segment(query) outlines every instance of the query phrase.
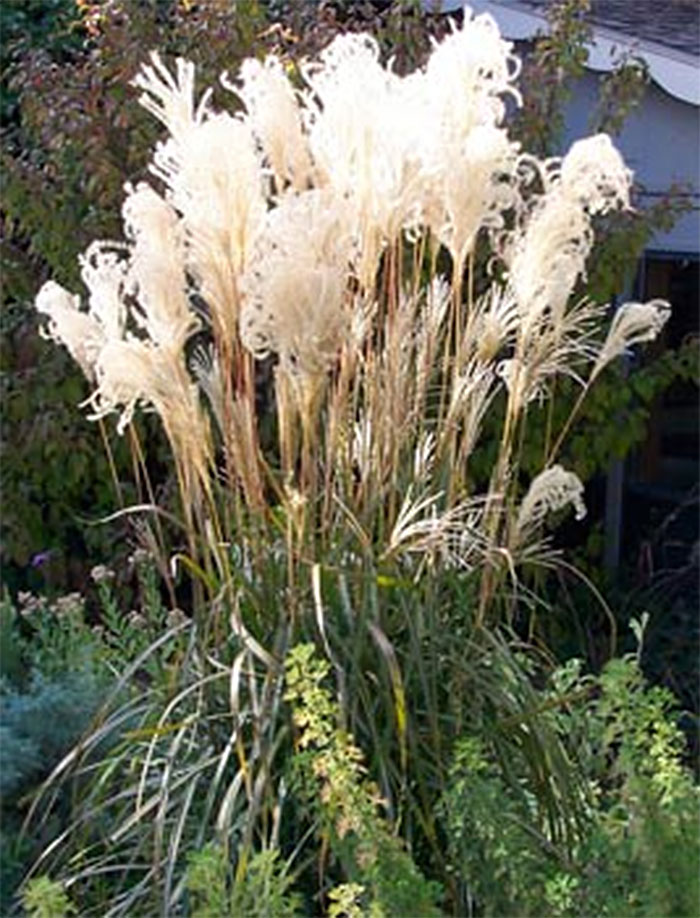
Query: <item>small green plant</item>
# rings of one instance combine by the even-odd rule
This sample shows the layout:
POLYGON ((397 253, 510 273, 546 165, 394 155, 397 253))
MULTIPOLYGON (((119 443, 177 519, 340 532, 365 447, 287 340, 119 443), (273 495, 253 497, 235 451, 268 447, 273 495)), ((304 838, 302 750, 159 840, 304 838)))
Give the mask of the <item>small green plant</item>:
POLYGON ((242 873, 234 879, 232 870, 223 847, 213 843, 190 855, 186 881, 190 897, 191 918, 236 918, 242 916, 253 918, 299 918, 303 914, 300 897, 290 890, 292 881, 276 850, 258 851, 253 855, 242 873))
POLYGON ((51 769, 87 726, 105 690, 107 675, 100 662, 101 642, 84 620, 82 597, 72 594, 50 601, 28 594, 21 594, 19 612, 7 596, 0 604, 0 616, 4 642, 13 649, 14 659, 0 677, 0 729, 2 733, 0 787, 5 805, 51 769))
MULTIPOLYGON (((101 642, 85 622, 82 598, 74 594, 51 601, 29 594, 21 594, 17 607, 6 594, 0 604, 0 637, 2 674, 0 678, 0 795, 2 799, 2 823, 0 829, 0 914, 9 913, 13 894, 37 851, 37 839, 21 837, 20 826, 28 804, 28 797, 88 728, 107 689, 108 674, 101 661, 101 642)), ((66 801, 64 797, 57 808, 59 819, 66 818, 66 801)), ((56 819, 45 839, 50 837, 56 825, 56 819)), ((39 884, 37 896, 45 888, 39 884)))
MULTIPOLYGON (((91 626, 87 621, 83 597, 74 593, 51 600, 28 593, 21 593, 16 606, 6 594, 0 605, 0 644, 2 671, 0 682, 0 792, 2 800, 0 912, 9 911, 12 896, 37 851, 36 836, 23 834, 20 827, 33 793, 90 729, 101 731, 100 708, 111 695, 116 703, 133 703, 134 694, 149 680, 167 685, 173 678, 184 645, 175 637, 156 660, 147 654, 142 668, 138 667, 135 683, 120 686, 119 678, 166 628, 186 629, 188 619, 178 610, 164 611, 151 561, 141 552, 136 555, 139 609, 121 609, 113 587, 114 572, 102 565, 92 570, 101 602, 101 622, 91 626)), ((69 792, 54 796, 54 817, 43 829, 42 843, 58 835, 70 817, 69 792)), ((122 735, 111 735, 108 741, 113 745, 123 741, 122 735)))
POLYGON ((503 779, 499 762, 491 758, 480 740, 470 737, 460 741, 456 747, 445 811, 445 830, 449 843, 451 859, 459 879, 466 884, 462 894, 465 905, 473 898, 479 905, 481 913, 486 916, 520 916, 541 915, 544 902, 543 885, 553 878, 557 866, 550 854, 550 842, 542 832, 532 796, 525 791, 519 799, 503 779))
POLYGON ((193 918, 212 918, 219 916, 226 918, 230 915, 230 893, 228 888, 230 883, 230 869, 224 850, 221 846, 211 843, 198 851, 190 853, 188 860, 187 877, 187 885, 190 901, 190 911, 193 918))
POLYGON ((76 909, 69 899, 62 885, 46 876, 41 876, 30 881, 22 893, 22 903, 27 914, 27 918, 68 918, 76 913, 76 909))
POLYGON ((0 787, 6 802, 16 796, 21 789, 28 790, 37 779, 47 774, 87 727, 99 704, 100 696, 104 689, 95 675, 85 671, 47 679, 37 672, 22 692, 4 686, 0 687, 0 733, 2 739, 0 787))
POLYGON ((272 914, 281 918, 300 918, 303 914, 301 896, 291 891, 292 879, 285 864, 281 862, 280 853, 275 850, 264 850, 254 854, 247 865, 243 877, 234 883, 231 900, 231 916, 245 915, 254 918, 266 918, 272 914))
POLYGON ((598 680, 600 695, 589 703, 595 757, 591 776, 599 790, 598 811, 588 840, 587 853, 590 860, 587 885, 581 885, 580 899, 584 908, 605 907, 601 914, 651 917, 659 915, 696 916, 700 899, 700 838, 697 831, 700 814, 700 791, 684 763, 686 740, 675 722, 673 696, 665 687, 647 685, 634 655, 609 661, 598 680))
MULTIPOLYGON (((167 610, 160 594, 158 572, 153 559, 144 549, 137 549, 128 559, 129 568, 135 573, 136 585, 133 609, 123 609, 123 599, 119 587, 115 582, 115 572, 101 564, 92 569, 91 575, 96 587, 99 603, 100 620, 94 630, 100 637, 101 657, 113 674, 118 675, 145 651, 167 629, 187 622, 187 616, 178 608, 167 610)), ((157 679, 159 674, 153 668, 164 662, 162 657, 147 659, 144 671, 150 678, 157 679)), ((171 649, 173 658, 177 656, 178 642, 173 642, 171 649)))

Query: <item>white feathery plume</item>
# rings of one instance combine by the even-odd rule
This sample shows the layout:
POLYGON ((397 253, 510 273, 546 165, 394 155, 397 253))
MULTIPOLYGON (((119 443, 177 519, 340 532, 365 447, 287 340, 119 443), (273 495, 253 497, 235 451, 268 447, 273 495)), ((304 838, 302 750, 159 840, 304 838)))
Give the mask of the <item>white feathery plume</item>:
POLYGON ((270 274, 255 287, 250 286, 241 317, 241 341, 258 359, 272 352, 279 354, 281 364, 286 371, 311 376, 324 372, 340 348, 347 320, 342 308, 346 276, 335 266, 311 264, 295 273, 290 259, 284 264, 269 262, 270 274))
POLYGON ((520 357, 515 356, 501 361, 496 365, 496 375, 504 382, 509 394, 509 400, 513 413, 517 415, 526 403, 539 395, 543 394, 544 390, 540 390, 535 387, 527 366, 520 357))
MULTIPOLYGON (((502 128, 508 98, 517 102, 517 62, 490 15, 474 16, 466 7, 463 24, 434 47, 425 68, 405 78, 380 64, 377 41, 366 35, 339 35, 314 62, 301 66, 307 89, 297 94, 278 58, 245 61, 235 84, 221 78, 247 109, 236 117, 211 111, 209 90, 196 105, 193 65, 178 58, 173 73, 155 52, 135 80, 143 106, 166 126, 170 138, 157 146, 150 170, 166 185, 165 199, 145 184, 128 189, 123 212, 128 246, 95 242, 80 260, 90 307, 51 281, 38 292, 36 308, 49 317, 49 334, 64 343, 97 387, 88 402, 94 419, 118 410, 121 433, 138 406, 157 410, 172 443, 181 480, 192 475, 207 488, 209 470, 208 420, 185 362, 184 346, 197 321, 188 299, 190 283, 203 299, 219 347, 239 340, 254 356, 278 355, 277 392, 283 469, 294 471, 296 413, 285 411, 291 397, 298 398, 303 422, 302 479, 313 461, 311 428, 330 367, 338 366, 338 428, 332 438, 340 468, 349 461, 360 480, 358 494, 402 480, 395 463, 399 454, 413 464, 414 480, 395 519, 384 556, 413 554, 467 566, 485 551, 486 526, 478 533, 483 511, 473 501, 450 506, 456 495, 428 491, 436 454, 466 461, 502 379, 510 391, 508 410, 514 418, 527 401, 546 394, 548 379, 560 372, 577 379, 581 360, 594 360, 592 378, 628 346, 655 337, 669 315, 666 303, 628 304, 617 311, 603 348, 593 348, 594 306, 566 306, 592 246, 592 217, 629 204, 630 174, 606 134, 575 143, 563 161, 536 163, 545 193, 527 198, 523 177, 530 161, 502 128), (414 258, 432 254, 419 235, 444 245, 460 272, 482 229, 506 239, 507 286, 493 288, 470 313, 465 336, 444 334, 452 293, 458 318, 457 285, 435 277, 427 293, 402 291, 399 260, 388 263, 387 308, 374 287, 382 250, 406 232, 421 241, 414 258), (428 386, 440 358, 450 371, 436 432, 424 428, 428 386)), ((579 518, 585 513, 582 484, 574 474, 554 465, 535 478, 521 504, 506 553, 532 535, 548 514, 572 503, 579 518)), ((235 463, 254 470, 259 460, 250 406, 242 400, 225 406, 221 364, 203 349, 192 356, 189 369, 207 396, 222 428, 224 415, 252 432, 235 463)), ((493 485, 487 506, 504 501, 510 472, 505 445, 502 480, 493 485)))
POLYGON ((96 359, 105 340, 105 332, 101 324, 91 315, 80 310, 80 297, 71 293, 54 281, 47 281, 41 288, 35 300, 35 309, 49 318, 47 331, 43 333, 46 337, 64 345, 81 368, 88 380, 93 380, 95 373, 94 369, 96 359))
POLYGON ((522 319, 523 340, 527 342, 548 315, 555 324, 560 320, 575 284, 585 271, 585 262, 594 241, 590 218, 592 214, 603 213, 616 207, 628 207, 631 174, 605 134, 574 143, 557 171, 552 162, 546 163, 542 176, 547 186, 546 193, 536 202, 523 232, 517 234, 506 259, 509 263, 509 280, 517 298, 522 319))
POLYGON ((425 309, 424 314, 427 320, 427 326, 436 331, 441 326, 449 307, 451 292, 449 281, 442 274, 435 274, 431 279, 426 291, 425 298, 425 309))
POLYGON ((220 431, 225 431, 225 389, 219 361, 213 348, 199 345, 194 348, 189 361, 189 367, 201 390, 208 400, 220 431))
POLYGON ((147 184, 141 183, 135 188, 127 185, 127 195, 122 209, 126 236, 132 242, 129 276, 132 294, 137 298, 131 311, 137 323, 143 327, 153 343, 180 351, 196 323, 196 318, 189 307, 184 269, 185 257, 182 226, 175 210, 147 184))
POLYGON ((525 403, 538 399, 542 400, 548 395, 548 381, 559 375, 567 376, 583 387, 582 365, 596 360, 599 352, 598 330, 605 307, 583 299, 562 316, 557 326, 547 324, 541 327, 538 335, 530 341, 530 345, 522 357, 517 355, 498 364, 497 371, 511 393, 514 409, 518 411, 525 403))
POLYGON ((570 309, 563 317, 558 328, 548 328, 531 351, 533 364, 539 383, 544 383, 547 379, 561 374, 569 377, 581 386, 585 385, 582 372, 583 364, 593 363, 597 358, 600 348, 599 328, 606 310, 606 306, 584 299, 570 309))
POLYGON ((158 52, 153 51, 150 55, 151 65, 144 64, 136 77, 132 80, 132 85, 142 90, 139 100, 140 104, 163 124, 174 138, 180 142, 184 141, 191 130, 204 121, 211 93, 211 89, 205 93, 196 109, 194 103, 195 81, 195 65, 179 57, 176 61, 176 71, 174 77, 163 62, 158 52))
POLYGON ((435 275, 432 279, 422 295, 417 298, 419 306, 417 316, 418 329, 416 333, 418 362, 421 363, 420 357, 424 349, 436 341, 449 309, 451 294, 449 282, 441 275, 435 275))
POLYGON ((602 214, 614 209, 629 207, 629 194, 632 175, 608 135, 599 134, 576 141, 562 161, 559 179, 562 189, 569 198, 576 200, 592 214, 602 214))
POLYGON ((413 472, 413 480, 419 485, 428 481, 433 469, 436 455, 437 441, 435 434, 431 430, 423 433, 416 445, 414 453, 413 472))
POLYGON ((115 411, 121 411, 116 430, 121 435, 131 421, 137 407, 152 408, 158 413, 172 448, 183 493, 190 500, 197 501, 208 487, 210 466, 209 430, 205 416, 201 410, 196 386, 190 380, 181 357, 148 341, 132 339, 108 341, 103 347, 96 364, 97 388, 86 403, 92 408, 91 419, 97 419, 115 411))
POLYGON ((480 229, 501 230, 504 224, 504 213, 516 206, 519 196, 515 181, 518 162, 518 146, 509 141, 505 130, 489 125, 477 125, 459 145, 443 143, 435 177, 437 194, 432 207, 432 227, 438 238, 449 251, 457 265, 462 265, 473 246, 480 229))
POLYGON ((539 340, 537 353, 529 355, 527 361, 517 356, 500 361, 496 368, 496 374, 505 384, 509 394, 511 409, 517 415, 527 403, 537 400, 543 402, 547 395, 547 378, 564 372, 575 377, 578 382, 581 381, 574 372, 567 372, 567 368, 551 352, 552 334, 548 336, 550 348, 545 345, 542 339, 539 340))
POLYGON ((456 375, 453 381, 449 409, 445 423, 446 435, 454 425, 460 425, 462 430, 461 449, 463 455, 469 456, 477 442, 486 413, 498 390, 497 377, 492 368, 472 363, 466 367, 463 372, 456 375))
POLYGON ((393 527, 383 557, 421 555, 421 564, 416 572, 418 579, 424 561, 430 564, 440 561, 449 566, 469 569, 475 558, 483 559, 484 542, 479 532, 478 523, 482 513, 480 501, 468 500, 442 511, 437 507, 443 500, 444 493, 426 494, 413 498, 413 486, 409 486, 393 527))
POLYGON ((440 43, 436 43, 425 69, 428 107, 434 117, 431 123, 437 125, 440 142, 464 141, 475 127, 501 124, 505 113, 504 97, 511 96, 518 104, 521 97, 513 84, 519 72, 519 60, 511 53, 513 45, 502 38, 495 20, 488 13, 472 17, 470 8, 465 7, 462 28, 454 28, 440 43))
POLYGON ((140 103, 164 123, 170 132, 170 139, 156 147, 150 170, 166 184, 169 200, 183 218, 187 247, 187 264, 223 333, 230 339, 234 336, 238 313, 236 278, 242 269, 265 212, 264 177, 251 128, 243 119, 210 112, 208 102, 211 91, 205 93, 196 109, 194 103, 194 66, 178 58, 175 78, 157 55, 152 54, 152 65, 143 67, 133 84, 144 90, 140 103))
POLYGON ((331 186, 339 199, 347 199, 355 213, 362 255, 357 271, 364 286, 371 289, 382 245, 394 238, 403 225, 413 222, 420 177, 415 141, 418 126, 404 85, 397 75, 380 65, 377 42, 368 35, 340 35, 322 52, 318 62, 307 64, 302 71, 308 88, 304 115, 312 156, 318 172, 318 182, 331 186))
MULTIPOLYGON (((434 367, 439 341, 440 332, 448 312, 451 295, 449 283, 440 275, 435 275, 426 290, 423 307, 419 309, 416 320, 417 328, 415 335, 416 393, 419 400, 424 398, 434 367)), ((420 414, 421 407, 420 401, 415 407, 420 414)))
POLYGON ((345 305, 347 285, 353 253, 353 239, 348 229, 342 202, 335 201, 330 191, 312 190, 298 194, 291 192, 284 195, 277 206, 268 212, 265 226, 243 281, 244 300, 239 331, 244 345, 259 358, 273 352, 279 355, 282 367, 287 371, 312 376, 324 371, 337 355, 348 329, 348 317, 345 305))
POLYGON ((476 304, 474 329, 468 344, 473 350, 475 359, 482 364, 491 363, 503 348, 514 343, 519 326, 520 318, 515 297, 509 287, 493 283, 487 292, 476 304))
POLYGON ((559 186, 555 186, 541 200, 530 218, 523 234, 516 237, 509 269, 509 282, 516 296, 521 318, 523 340, 527 342, 537 331, 541 323, 548 315, 558 318, 562 315, 575 284, 584 271, 585 261, 591 248, 593 236, 588 217, 580 205, 563 194, 559 186))
POLYGON ((421 298, 413 296, 406 288, 400 292, 398 308, 394 314, 386 313, 384 325, 384 343, 381 364, 386 371, 386 378, 388 385, 393 387, 397 381, 408 380, 413 372, 413 364, 416 348, 416 304, 421 298))
POLYGON ((460 524, 455 531, 449 554, 446 560, 448 565, 468 572, 473 571, 475 567, 483 565, 488 560, 489 554, 488 545, 483 532, 483 524, 484 508, 482 500, 474 499, 465 502, 460 524))
POLYGON ((192 442, 199 451, 206 449, 207 438, 203 417, 199 407, 196 386, 191 382, 181 359, 151 342, 133 339, 108 341, 100 352, 96 365, 97 387, 87 403, 92 409, 92 420, 121 409, 117 430, 121 435, 131 421, 137 406, 156 409, 174 445, 192 442))
POLYGON ((473 362, 465 367, 463 371, 454 375, 450 397, 449 407, 446 418, 446 426, 449 427, 459 421, 471 405, 472 411, 475 404, 481 406, 477 412, 481 418, 493 394, 491 390, 495 374, 492 368, 473 362))
POLYGON ((511 96, 519 103, 519 95, 513 85, 519 65, 511 53, 512 45, 501 39, 496 23, 488 14, 473 18, 467 7, 461 29, 456 29, 434 48, 424 71, 406 80, 413 87, 414 109, 413 120, 420 125, 420 135, 414 140, 420 155, 423 180, 421 207, 424 220, 448 249, 457 265, 463 264, 481 226, 499 230, 503 224, 503 213, 518 204, 519 193, 516 182, 519 146, 509 141, 506 132, 499 127, 505 114, 504 97, 511 96))
POLYGON ((374 319, 378 311, 379 304, 376 299, 360 295, 356 295, 352 297, 348 331, 346 343, 354 358, 361 354, 362 349, 372 330, 374 319))
POLYGON ((235 85, 223 74, 221 80, 224 86, 235 94, 244 103, 247 113, 247 120, 260 143, 269 166, 275 177, 278 192, 288 185, 300 191, 308 187, 313 169, 307 141, 303 128, 299 100, 285 73, 283 65, 278 56, 270 55, 263 62, 250 58, 244 61, 239 72, 240 86, 235 85))
POLYGON ((529 534, 541 524, 549 513, 559 511, 571 503, 574 507, 576 519, 580 521, 586 514, 586 508, 583 500, 584 486, 574 473, 567 471, 560 465, 555 465, 536 475, 521 503, 516 525, 518 541, 529 534))
POLYGON ((208 118, 189 135, 185 145, 171 140, 157 149, 152 169, 168 185, 170 201, 183 218, 188 241, 188 264, 200 285, 202 294, 223 318, 227 311, 234 312, 235 276, 242 271, 265 214, 264 179, 250 126, 241 119, 222 114, 208 118))
POLYGON ((441 517, 438 513, 436 505, 442 500, 443 493, 425 494, 414 499, 412 486, 409 486, 391 532, 384 556, 387 557, 398 552, 413 550, 423 554, 430 542, 432 548, 445 534, 445 527, 449 522, 449 517, 445 515, 441 517))
POLYGON ((82 279, 89 291, 89 313, 102 325, 106 339, 117 339, 123 337, 127 319, 126 294, 130 292, 128 279, 129 263, 128 257, 129 251, 127 246, 105 241, 95 240, 79 258, 82 279))
POLYGON ((619 307, 614 316, 606 339, 599 353, 590 380, 595 378, 609 362, 625 353, 632 345, 654 340, 662 330, 670 315, 671 309, 669 302, 657 299, 644 303, 630 302, 619 307))
POLYGON ((133 339, 129 340, 114 340, 106 342, 99 355, 96 365, 97 387, 86 403, 93 410, 90 419, 98 419, 122 407, 117 427, 118 433, 122 434, 132 419, 135 409, 139 403, 146 405, 154 403, 153 394, 164 389, 161 379, 165 376, 164 370, 169 363, 164 362, 157 349, 150 343, 133 339))

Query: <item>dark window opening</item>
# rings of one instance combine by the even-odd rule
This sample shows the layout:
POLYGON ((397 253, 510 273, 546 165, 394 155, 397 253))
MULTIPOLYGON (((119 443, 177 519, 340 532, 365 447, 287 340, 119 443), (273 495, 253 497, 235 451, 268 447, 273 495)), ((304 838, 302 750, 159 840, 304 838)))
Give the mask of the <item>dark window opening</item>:
MULTIPOLYGON (((699 538, 700 422, 700 406, 696 371, 694 379, 676 379, 655 402, 650 415, 646 440, 627 461, 623 525, 623 552, 627 560, 649 566, 648 576, 660 568, 683 568, 691 560, 699 538)), ((697 257, 649 254, 643 259, 638 278, 636 296, 642 301, 656 298, 667 299, 672 304, 672 313, 662 336, 654 345, 651 356, 661 354, 668 348, 678 348, 685 342, 698 338, 700 327, 700 262, 697 257)))

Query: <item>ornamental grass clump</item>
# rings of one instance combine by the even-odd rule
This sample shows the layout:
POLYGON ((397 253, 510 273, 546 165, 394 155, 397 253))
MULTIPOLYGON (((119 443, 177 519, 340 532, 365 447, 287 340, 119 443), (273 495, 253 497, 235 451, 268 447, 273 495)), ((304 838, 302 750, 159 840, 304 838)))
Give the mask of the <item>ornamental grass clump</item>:
MULTIPOLYGON (((528 403, 549 398, 556 376, 571 375, 585 389, 628 344, 653 338, 665 321, 669 307, 658 301, 621 308, 606 339, 601 336, 604 308, 571 295, 585 276, 595 216, 629 206, 630 174, 606 134, 579 140, 562 160, 536 160, 509 139, 505 124, 506 104, 518 105, 518 61, 491 18, 466 14, 464 25, 436 44, 425 67, 403 77, 380 63, 377 43, 368 35, 339 35, 320 55, 291 74, 276 57, 246 61, 236 76, 222 76, 236 114, 213 110, 210 90, 197 98, 194 67, 179 59, 173 73, 156 52, 135 80, 141 103, 168 130, 151 159, 152 180, 127 187, 123 213, 126 240, 93 242, 82 260, 86 302, 50 281, 39 292, 36 308, 49 317, 48 334, 66 345, 94 387, 86 404, 95 419, 116 412, 121 433, 139 408, 157 411, 171 443, 194 560, 207 550, 222 564, 225 543, 267 530, 280 511, 290 523, 289 558, 325 559, 354 532, 357 544, 382 557, 408 511, 443 561, 470 569, 476 557, 485 571, 517 564, 518 525, 522 483, 518 474, 517 432, 526 422, 528 403), (484 416, 504 389, 507 401, 500 447, 486 495, 478 492, 468 470, 484 416), (272 358, 277 442, 261 439, 260 399, 256 400, 256 360, 272 358), (493 262, 489 285, 478 284, 474 253, 481 242, 491 244, 493 262), (471 525, 456 536, 454 520, 467 517, 471 525)), ((557 456, 545 454, 546 472, 557 456)))
MULTIPOLYGON (((94 419, 116 414, 119 433, 131 426, 139 410, 157 412, 172 448, 186 539, 171 560, 199 582, 189 643, 166 686, 152 685, 139 698, 132 763, 90 764, 100 742, 88 743, 52 779, 63 780, 72 766, 103 775, 75 823, 89 852, 91 813, 109 813, 106 789, 119 773, 125 783, 109 834, 111 850, 73 877, 78 886, 124 862, 136 871, 135 885, 122 887, 110 915, 157 898, 166 913, 182 900, 185 843, 201 846, 214 832, 237 862, 237 881, 243 881, 250 851, 280 845, 298 854, 310 837, 282 827, 290 805, 284 762, 294 730, 283 705, 284 658, 290 645, 313 635, 333 665, 343 714, 379 785, 386 818, 438 874, 444 862, 432 804, 446 778, 453 739, 490 709, 475 698, 507 705, 511 728, 499 735, 505 762, 510 742, 531 768, 544 834, 574 842, 579 794, 566 749, 550 730, 528 725, 526 676, 516 692, 492 677, 481 637, 519 600, 519 565, 554 561, 545 528, 549 516, 573 505, 578 518, 585 513, 582 484, 557 462, 559 448, 592 381, 628 346, 655 337, 669 314, 666 302, 622 306, 606 333, 606 309, 581 295, 597 217, 629 206, 630 174, 606 134, 582 139, 560 160, 538 160, 509 138, 505 115, 520 99, 516 84, 520 64, 491 17, 465 11, 464 23, 435 45, 425 66, 403 77, 381 62, 377 42, 366 34, 339 35, 317 58, 293 67, 273 56, 221 77, 234 113, 213 109, 210 90, 197 95, 194 66, 180 59, 172 69, 155 51, 135 81, 141 103, 167 130, 152 157, 149 180, 125 187, 124 241, 94 241, 83 257, 84 300, 49 280, 35 302, 48 319, 46 333, 69 348, 93 389, 85 404, 94 419), (552 399, 558 376, 573 378, 582 392, 571 417, 542 444, 543 468, 530 483, 521 476, 520 453, 530 405, 552 399), (504 418, 489 478, 481 481, 472 470, 486 415, 496 411, 504 418)), ((326 892, 346 879, 321 838, 318 872, 326 892)), ((298 803, 291 822, 312 819, 298 803)), ((105 713, 101 733, 123 715, 105 713)), ((55 844, 43 862, 61 855, 55 844)))

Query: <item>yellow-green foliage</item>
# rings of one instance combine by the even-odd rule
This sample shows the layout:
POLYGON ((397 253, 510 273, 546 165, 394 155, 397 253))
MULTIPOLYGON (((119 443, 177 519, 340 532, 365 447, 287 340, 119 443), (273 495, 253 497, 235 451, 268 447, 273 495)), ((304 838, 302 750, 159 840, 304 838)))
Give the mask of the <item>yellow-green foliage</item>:
POLYGON ((440 914, 435 903, 440 891, 438 885, 426 881, 412 859, 403 842, 394 834, 388 821, 380 815, 382 803, 378 788, 367 777, 362 754, 349 734, 339 727, 340 712, 324 684, 329 672, 329 664, 316 656, 312 645, 299 645, 291 650, 286 661, 286 700, 292 705, 294 722, 299 730, 298 747, 309 754, 301 756, 299 765, 311 788, 313 804, 319 814, 322 831, 328 834, 331 845, 351 883, 336 888, 332 896, 336 915, 356 915, 358 899, 371 916, 399 917, 412 914, 428 917, 440 914))

